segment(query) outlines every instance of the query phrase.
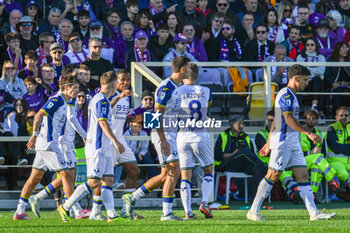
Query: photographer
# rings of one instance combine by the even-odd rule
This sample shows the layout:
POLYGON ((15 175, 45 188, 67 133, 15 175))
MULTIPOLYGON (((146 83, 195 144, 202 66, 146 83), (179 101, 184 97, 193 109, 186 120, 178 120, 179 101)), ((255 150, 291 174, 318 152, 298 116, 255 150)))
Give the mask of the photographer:
POLYGON ((250 138, 243 130, 244 125, 243 116, 238 115, 234 115, 229 121, 230 127, 220 134, 216 142, 214 151, 215 165, 215 171, 242 172, 253 176, 249 182, 249 192, 253 198, 256 192, 255 188, 257 188, 259 181, 267 171, 267 167, 260 161, 254 152, 254 147, 252 142, 250 138))

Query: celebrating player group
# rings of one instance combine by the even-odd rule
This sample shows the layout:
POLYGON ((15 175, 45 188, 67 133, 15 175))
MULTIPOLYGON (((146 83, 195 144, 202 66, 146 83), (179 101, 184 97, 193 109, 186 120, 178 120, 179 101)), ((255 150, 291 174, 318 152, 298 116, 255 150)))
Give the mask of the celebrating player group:
MULTIPOLYGON (((60 91, 49 99, 35 117, 32 136, 27 144, 28 149, 35 148, 36 154, 31 173, 22 190, 13 220, 31 220, 25 211, 29 202, 35 217, 40 217, 40 202, 62 188, 68 199, 58 207, 58 212, 63 222, 69 221, 73 212, 76 219, 106 220, 112 222, 124 219, 139 219, 144 218, 133 211, 136 201, 157 188, 163 185, 163 208, 160 221, 182 221, 183 219, 174 215, 172 210, 175 186, 181 174, 180 192, 186 220, 197 219, 191 208, 191 177, 195 162, 199 162, 204 174, 202 185, 202 200, 199 210, 207 218, 214 218, 208 206, 209 197, 213 188, 213 153, 209 140, 209 134, 206 128, 195 127, 187 125, 183 127, 165 127, 160 120, 160 128, 152 130, 151 139, 156 149, 161 166, 161 173, 145 182, 142 186, 136 189, 136 181, 140 172, 133 152, 127 145, 123 136, 123 129, 129 110, 130 78, 126 70, 108 71, 100 77, 101 88, 88 105, 88 132, 83 131, 76 118, 76 96, 79 91, 77 76, 73 71, 63 74, 59 82, 60 91), (75 188, 76 164, 73 141, 76 130, 84 140, 88 180, 75 188), (115 210, 112 185, 113 187, 114 164, 122 165, 127 174, 123 198, 123 207, 119 217, 115 210), (34 186, 39 183, 47 169, 58 173, 59 177, 37 194, 31 196, 34 186), (91 211, 80 208, 79 201, 88 194, 93 194, 93 205, 91 211), (106 207, 107 217, 101 213, 102 203, 106 207)), ((263 201, 269 194, 274 183, 285 168, 291 168, 297 179, 301 196, 305 202, 311 220, 322 220, 331 218, 336 215, 320 213, 316 208, 308 179, 305 160, 299 144, 286 142, 298 142, 298 131, 305 134, 314 142, 321 140, 316 134, 309 132, 298 123, 299 105, 294 93, 305 88, 310 74, 306 68, 300 65, 294 65, 288 70, 289 82, 287 87, 281 90, 276 99, 275 110, 276 121, 273 125, 268 142, 261 151, 261 155, 268 154, 272 150, 268 173, 260 184, 251 209, 246 217, 253 221, 265 221, 259 211, 263 201)), ((172 61, 172 75, 160 83, 155 93, 155 111, 161 114, 163 119, 174 122, 191 120, 200 121, 207 121, 207 113, 211 103, 211 89, 196 84, 198 76, 198 67, 185 57, 179 56, 172 61)))

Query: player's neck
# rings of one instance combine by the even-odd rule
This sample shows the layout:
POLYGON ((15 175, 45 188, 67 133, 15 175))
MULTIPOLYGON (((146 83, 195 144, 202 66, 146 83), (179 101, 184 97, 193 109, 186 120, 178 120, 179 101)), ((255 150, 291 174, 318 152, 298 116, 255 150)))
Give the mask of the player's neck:
POLYGON ((178 85, 182 82, 182 80, 179 74, 175 73, 173 73, 170 77, 170 79, 178 85))
POLYGON ((67 102, 73 98, 71 97, 63 92, 62 91, 62 95, 66 102, 67 102))
POLYGON ((287 86, 289 89, 293 91, 293 93, 297 93, 298 92, 297 88, 292 84, 290 82, 287 86))
POLYGON ((112 93, 113 94, 111 90, 108 90, 108 88, 105 88, 101 87, 100 93, 104 94, 108 99, 111 95, 112 97, 112 93))

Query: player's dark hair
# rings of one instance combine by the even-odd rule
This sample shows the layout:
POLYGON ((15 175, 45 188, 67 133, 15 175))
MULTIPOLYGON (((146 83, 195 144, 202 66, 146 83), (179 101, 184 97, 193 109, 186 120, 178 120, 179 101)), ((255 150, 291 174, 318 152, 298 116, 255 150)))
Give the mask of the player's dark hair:
POLYGON ((25 59, 31 59, 35 61, 39 60, 38 59, 38 57, 37 53, 32 50, 28 50, 25 54, 25 59))
POLYGON ((178 73, 181 69, 183 67, 187 65, 190 61, 190 59, 184 56, 177 56, 172 62, 172 69, 174 73, 178 73))
POLYGON ((117 80, 117 76, 115 72, 113 71, 109 71, 104 73, 103 74, 100 79, 100 83, 101 85, 105 85, 110 84, 116 81, 117 80))
POLYGON ((77 74, 68 73, 63 75, 62 75, 59 81, 59 85, 61 90, 63 90, 64 86, 71 86, 75 84, 78 84, 77 74))
POLYGON ((304 66, 299 64, 295 64, 291 66, 288 71, 288 76, 291 80, 291 78, 298 75, 299 76, 310 76, 311 74, 307 67, 304 66))
POLYGON ((317 120, 318 118, 318 113, 315 111, 311 109, 310 109, 306 111, 305 111, 304 115, 303 115, 305 119, 307 116, 312 116, 316 117, 317 120))
POLYGON ((338 115, 339 111, 344 110, 348 112, 349 113, 350 112, 348 108, 344 106, 340 106, 336 111, 336 115, 338 115))
POLYGON ((192 72, 191 73, 191 79, 196 80, 197 80, 198 76, 198 72, 199 70, 197 65, 193 63, 190 63, 190 68, 192 72))
POLYGON ((128 75, 128 71, 125 69, 118 69, 116 72, 116 74, 117 78, 118 78, 120 74, 124 74, 128 75))

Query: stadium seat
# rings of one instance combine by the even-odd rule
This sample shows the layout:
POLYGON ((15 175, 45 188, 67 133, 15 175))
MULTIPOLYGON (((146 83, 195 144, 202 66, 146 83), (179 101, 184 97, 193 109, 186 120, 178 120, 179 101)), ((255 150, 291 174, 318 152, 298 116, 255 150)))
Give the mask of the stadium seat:
POLYGON ((252 175, 249 175, 243 172, 217 172, 216 175, 216 180, 214 194, 214 198, 215 202, 217 200, 217 196, 219 181, 220 177, 226 176, 226 198, 225 203, 226 205, 229 204, 230 185, 231 178, 243 178, 244 180, 245 198, 245 203, 248 203, 248 183, 247 179, 252 177, 252 175))
MULTIPOLYGON (((249 120, 263 120, 264 118, 265 113, 264 109, 265 105, 265 96, 264 92, 265 92, 264 82, 253 82, 249 87, 249 92, 263 92, 260 94, 249 94, 248 98, 247 99, 247 104, 249 108, 249 110, 248 114, 249 120)), ((278 84, 273 82, 271 84, 271 92, 273 93, 278 91, 278 84)), ((272 105, 273 107, 276 96, 276 94, 271 94, 271 107, 272 105)))
MULTIPOLYGON (((218 70, 214 69, 202 69, 198 78, 197 83, 200 85, 205 86, 211 89, 212 93, 219 92, 224 92, 224 88, 221 80, 220 73, 218 70)), ((212 106, 209 110, 209 116, 210 114, 211 113, 224 113, 223 109, 225 109, 225 95, 212 95, 212 106)))

